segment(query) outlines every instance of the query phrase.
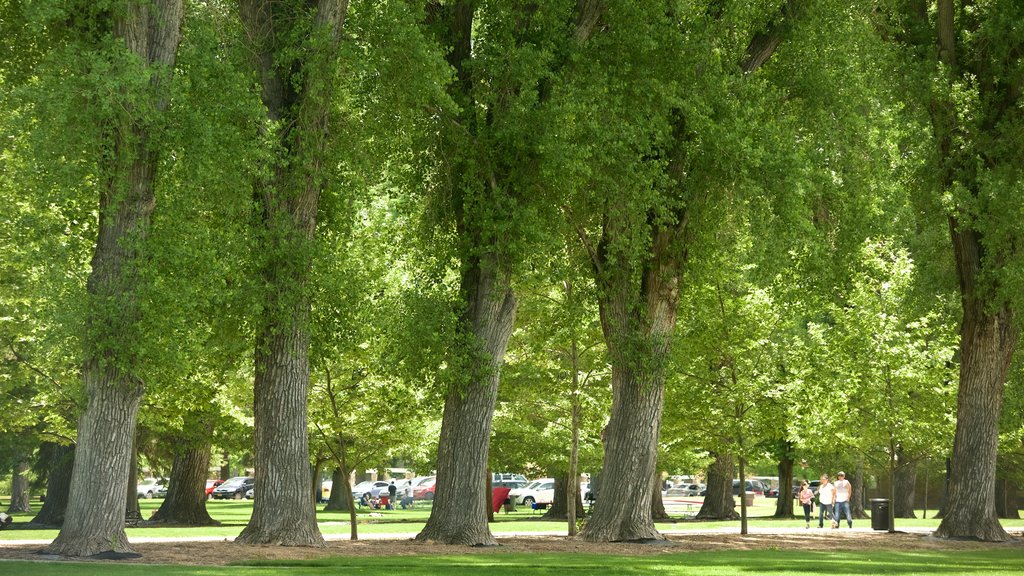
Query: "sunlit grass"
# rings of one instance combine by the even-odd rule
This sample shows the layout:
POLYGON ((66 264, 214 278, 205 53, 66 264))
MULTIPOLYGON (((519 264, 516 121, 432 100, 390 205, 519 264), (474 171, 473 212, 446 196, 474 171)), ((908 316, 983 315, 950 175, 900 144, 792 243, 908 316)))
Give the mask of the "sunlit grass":
POLYGON ((604 555, 499 553, 470 555, 379 557, 338 557, 299 561, 262 561, 228 567, 97 564, 66 562, 8 562, 3 565, 6 573, 39 576, 73 576, 101 573, 107 575, 145 574, 149 576, 261 575, 282 574, 296 575, 343 574, 422 576, 443 573, 447 576, 482 574, 493 576, 567 574, 605 575, 714 576, 769 574, 784 576, 805 576, 809 574, 828 574, 832 576, 884 574, 907 576, 1016 574, 1024 571, 1024 556, 1017 550, 1009 549, 963 552, 884 552, 748 551, 677 553, 651 547, 652 553, 626 556, 604 555))
MULTIPOLYGON (((221 522, 221 526, 193 527, 144 526, 127 529, 129 539, 147 537, 172 538, 233 538, 239 534, 251 517, 253 502, 244 500, 209 500, 206 507, 213 518, 221 522)), ((430 513, 430 502, 424 502, 409 510, 361 510, 357 513, 358 531, 360 535, 381 534, 397 534, 413 536, 421 530, 430 513)), ((503 511, 496 514, 491 529, 495 535, 518 533, 567 533, 566 522, 542 520, 542 512, 519 507, 515 512, 507 513, 503 511)), ((750 511, 748 524, 751 529, 803 528, 803 518, 779 520, 768 517, 774 512, 774 499, 757 499, 750 511)), ((740 521, 693 521, 680 515, 676 521, 657 523, 658 530, 668 533, 683 531, 720 530, 739 530, 740 521)), ((58 532, 52 529, 25 529, 35 513, 15 515, 15 528, 0 531, 0 540, 53 540, 58 532)), ((348 512, 325 512, 320 504, 318 514, 321 532, 326 536, 348 537, 350 531, 348 512)), ((896 528, 936 528, 940 520, 933 518, 934 510, 929 512, 929 518, 923 520, 919 509, 917 519, 896 519, 896 528)), ((160 506, 161 499, 139 501, 143 518, 147 518, 160 506)), ((1024 530, 1024 520, 1002 520, 1003 526, 1009 530, 1024 530)), ((870 520, 855 520, 855 527, 870 527, 870 520)), ((683 510, 671 511, 681 514, 683 510)))

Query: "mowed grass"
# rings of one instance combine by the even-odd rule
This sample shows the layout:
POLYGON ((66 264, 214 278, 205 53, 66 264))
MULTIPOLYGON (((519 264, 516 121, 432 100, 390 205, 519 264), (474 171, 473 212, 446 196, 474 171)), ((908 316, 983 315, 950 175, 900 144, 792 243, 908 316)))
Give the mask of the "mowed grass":
POLYGON ((1024 570, 1024 556, 1017 550, 909 553, 893 552, 843 552, 753 551, 666 553, 652 550, 652 554, 643 556, 584 555, 576 554, 503 554, 355 558, 349 557, 324 558, 306 561, 262 562, 220 567, 76 563, 3 562, 0 566, 5 573, 39 576, 72 576, 99 574, 115 576, 141 574, 149 576, 210 575, 258 575, 287 574, 291 576, 330 574, 387 575, 417 576, 443 574, 450 576, 485 574, 490 576, 547 575, 616 575, 711 576, 762 574, 804 576, 811 574, 848 575, 887 574, 908 576, 1021 574, 1024 570))
MULTIPOLYGON (((195 527, 142 526, 127 529, 129 539, 145 537, 178 538, 232 538, 239 534, 251 517, 253 501, 243 500, 208 500, 207 508, 213 518, 221 522, 221 526, 195 527)), ((409 510, 359 511, 357 515, 359 535, 384 534, 408 534, 410 538, 421 530, 430 513, 430 502, 424 502, 409 510)), ((515 512, 495 514, 495 522, 491 524, 491 531, 499 537, 503 534, 541 532, 568 533, 565 521, 548 521, 542 519, 542 512, 519 507, 515 512)), ((758 498, 749 510, 748 524, 752 529, 803 528, 803 517, 781 520, 770 518, 775 508, 775 499, 758 498)), ((685 518, 683 509, 676 510, 670 507, 669 511, 677 520, 657 523, 657 528, 664 532, 693 531, 720 529, 739 531, 740 521, 696 521, 685 518)), ((15 525, 10 529, 0 531, 0 540, 51 540, 57 536, 57 529, 30 529, 28 523, 35 514, 15 514, 15 525)), ((318 505, 319 526, 322 534, 347 536, 350 532, 348 512, 323 512, 323 505, 318 505)), ((923 519, 919 509, 917 519, 896 519, 896 528, 936 528, 940 521, 932 517, 935 511, 929 511, 929 518, 923 519)), ((140 500, 143 519, 148 517, 159 507, 162 499, 140 500)), ((1024 520, 1002 520, 1003 525, 1007 530, 1024 531, 1024 520)), ((870 527, 870 520, 855 520, 855 527, 870 527)), ((816 525, 816 516, 811 525, 816 525)))

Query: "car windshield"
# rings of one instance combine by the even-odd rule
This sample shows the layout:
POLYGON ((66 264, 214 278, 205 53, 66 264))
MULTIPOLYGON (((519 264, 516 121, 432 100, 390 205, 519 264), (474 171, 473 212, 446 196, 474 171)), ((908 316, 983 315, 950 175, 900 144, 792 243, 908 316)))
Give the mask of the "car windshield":
POLYGON ((244 484, 245 478, 233 478, 224 482, 220 487, 223 488, 229 488, 238 487, 244 484))

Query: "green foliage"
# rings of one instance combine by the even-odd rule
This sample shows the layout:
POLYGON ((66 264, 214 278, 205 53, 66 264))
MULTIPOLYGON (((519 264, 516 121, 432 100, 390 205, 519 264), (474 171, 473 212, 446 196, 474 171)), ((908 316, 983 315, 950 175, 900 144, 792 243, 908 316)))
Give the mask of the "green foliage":
POLYGON ((912 459, 945 453, 953 430, 956 378, 954 355, 958 333, 941 300, 914 300, 915 267, 906 250, 888 240, 866 242, 849 294, 830 311, 830 323, 809 323, 804 348, 807 369, 801 371, 802 389, 814 409, 792 414, 792 430, 806 430, 816 450, 855 452, 876 463, 887 461, 891 447, 897 447, 912 459))

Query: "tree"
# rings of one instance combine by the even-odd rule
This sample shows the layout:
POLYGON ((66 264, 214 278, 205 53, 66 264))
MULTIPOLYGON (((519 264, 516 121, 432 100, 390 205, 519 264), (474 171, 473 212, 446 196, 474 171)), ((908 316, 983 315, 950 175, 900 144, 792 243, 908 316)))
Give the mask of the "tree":
POLYGON ((181 0, 159 1, 107 6, 88 12, 96 18, 78 20, 74 41, 96 58, 93 66, 109 66, 116 87, 99 109, 108 116, 99 121, 106 136, 100 144, 105 153, 98 163, 97 182, 100 194, 98 235, 88 285, 90 300, 82 373, 88 401, 81 419, 69 502, 64 525, 49 549, 52 553, 82 557, 109 550, 131 551, 124 530, 124 507, 131 440, 144 383, 140 379, 139 325, 143 310, 139 295, 143 280, 139 273, 139 261, 154 209, 154 184, 158 163, 157 128, 167 106, 169 83, 179 40, 183 9, 181 0))
POLYGON ((1018 220, 1023 206, 1018 191, 1022 180, 1021 147, 1007 144, 1019 137, 1024 119, 1020 106, 1022 79, 1018 54, 1024 42, 1018 24, 1024 7, 1014 1, 968 2, 915 0, 898 13, 880 30, 905 50, 911 74, 899 74, 914 84, 909 92, 931 121, 930 148, 921 189, 921 205, 946 216, 961 295, 960 369, 956 424, 947 502, 937 536, 1002 541, 1008 538, 995 515, 996 459, 999 417, 1007 374, 1019 335, 1013 319, 1018 306, 1020 257, 1018 220))
POLYGON ((310 11, 305 3, 246 0, 240 3, 241 21, 251 43, 253 75, 258 79, 266 112, 259 136, 273 143, 268 152, 269 169, 254 181, 254 192, 261 210, 257 234, 264 259, 259 269, 265 286, 262 316, 256 331, 254 399, 256 478, 254 511, 249 523, 237 539, 238 543, 323 546, 309 492, 307 397, 309 390, 309 283, 319 200, 327 183, 332 101, 339 74, 338 53, 349 0, 320 0, 310 11))
POLYGON ((601 16, 615 33, 595 37, 576 75, 580 80, 565 88, 565 109, 585 133, 572 136, 574 142, 585 142, 586 167, 572 174, 580 197, 571 198, 572 218, 591 257, 598 294, 602 325, 612 367, 613 398, 601 484, 602 502, 580 536, 593 541, 660 539, 651 518, 651 481, 654 475, 668 355, 674 335, 678 300, 686 264, 708 230, 713 230, 714 214, 735 204, 732 194, 742 194, 745 185, 760 192, 762 183, 748 182, 732 163, 752 156, 751 170, 771 169, 753 165, 769 159, 750 148, 749 125, 760 126, 757 103, 749 105, 734 94, 741 93, 757 102, 771 93, 760 83, 747 81, 749 74, 761 66, 779 45, 778 26, 784 19, 776 4, 750 15, 731 12, 739 7, 696 8, 652 6, 610 9, 601 16), (590 92, 587 85, 608 85, 613 98, 590 92), (708 41, 719 47, 721 56, 705 62, 708 41), (694 68, 703 70, 696 78, 689 74, 694 68), (736 130, 722 129, 723 122, 736 130))
POLYGON ((575 44, 587 40, 596 21, 597 2, 516 3, 509 5, 463 0, 452 3, 434 2, 429 5, 426 24, 442 46, 451 48, 446 57, 455 77, 447 90, 454 107, 439 111, 438 173, 432 176, 438 206, 448 217, 440 222, 454 238, 453 259, 457 262, 456 339, 449 344, 457 353, 446 359, 447 386, 438 451, 436 494, 428 521, 417 539, 469 545, 493 545, 495 541, 487 526, 486 474, 491 430, 500 372, 518 308, 512 285, 514 273, 547 223, 558 217, 548 211, 554 203, 545 200, 549 185, 537 178, 538 140, 546 123, 544 102, 550 95, 550 82, 569 57, 575 44))

